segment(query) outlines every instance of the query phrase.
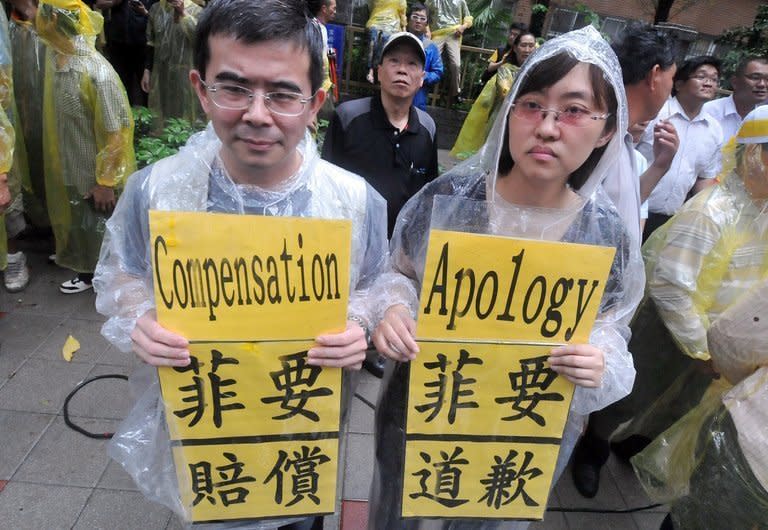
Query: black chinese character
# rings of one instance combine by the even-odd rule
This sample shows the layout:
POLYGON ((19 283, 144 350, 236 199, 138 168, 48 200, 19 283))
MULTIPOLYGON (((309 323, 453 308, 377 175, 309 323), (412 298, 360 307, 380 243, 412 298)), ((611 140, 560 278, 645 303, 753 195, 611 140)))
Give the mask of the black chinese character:
POLYGON ((281 396, 273 396, 262 398, 261 401, 268 404, 280 402, 280 408, 289 411, 284 414, 271 417, 272 419, 279 420, 287 419, 300 414, 313 421, 320 421, 317 413, 304 409, 310 398, 333 395, 332 389, 324 387, 309 390, 315 383, 321 371, 321 367, 306 365, 306 351, 304 351, 279 357, 283 369, 269 373, 277 390, 285 393, 281 396), (306 387, 298 390, 297 387, 306 387))
POLYGON ((564 397, 560 394, 555 392, 545 393, 538 392, 538 390, 546 391, 557 377, 557 373, 545 366, 546 356, 541 357, 521 360, 521 371, 508 373, 511 387, 517 394, 512 396, 494 398, 498 404, 512 403, 512 408, 516 413, 501 419, 507 421, 513 421, 527 416, 542 427, 546 424, 545 418, 534 411, 540 401, 564 401, 564 397))
MULTIPOLYGON (((470 385, 475 383, 476 379, 463 376, 461 372, 465 365, 483 365, 483 360, 471 357, 467 350, 461 349, 456 368, 451 374, 452 380, 450 395, 450 405, 448 415, 448 421, 451 425, 455 422, 457 410, 461 408, 478 408, 478 403, 474 401, 460 401, 463 398, 474 395, 474 391, 470 389, 462 389, 462 385, 470 385)), ((431 409, 431 412, 425 421, 429 422, 434 420, 442 409, 445 399, 448 378, 445 373, 450 362, 443 353, 438 353, 436 362, 425 362, 424 367, 430 370, 439 369, 437 380, 425 383, 425 387, 437 389, 433 391, 424 393, 426 398, 434 398, 433 401, 415 406, 417 412, 425 412, 431 409)))
MULTIPOLYGON (((223 379, 216 373, 220 365, 228 364, 235 365, 240 364, 237 359, 224 357, 220 351, 213 349, 211 353, 211 371, 207 374, 210 382, 213 423, 219 429, 222 424, 222 411, 242 409, 246 407, 241 403, 222 403, 223 400, 237 397, 236 391, 222 391, 222 388, 237 384, 234 379, 223 379)), ((192 396, 183 397, 181 402, 194 404, 190 407, 182 410, 174 411, 174 415, 181 418, 194 414, 188 425, 190 427, 195 426, 203 416, 206 405, 204 384, 200 374, 200 363, 196 356, 192 356, 189 366, 173 369, 181 374, 191 370, 194 374, 192 384, 179 387, 181 392, 192 392, 192 396)))
POLYGON ((216 499, 213 495, 215 490, 225 507, 244 502, 249 492, 246 488, 241 486, 232 487, 230 486, 256 481, 254 477, 242 475, 244 464, 238 461, 236 454, 226 452, 222 455, 232 463, 215 468, 222 480, 214 483, 212 477, 210 462, 204 461, 189 465, 192 482, 192 490, 196 495, 192 505, 196 506, 204 499, 208 500, 212 505, 216 505, 216 499))
POLYGON ((321 502, 317 494, 319 474, 315 471, 318 466, 332 460, 327 455, 323 454, 320 448, 316 446, 311 449, 306 446, 301 446, 301 452, 294 450, 292 460, 286 451, 280 450, 278 454, 278 459, 264 482, 265 485, 273 479, 276 483, 274 500, 278 504, 282 504, 283 496, 284 473, 291 470, 291 494, 295 496, 285 507, 292 506, 307 497, 317 505, 321 502))
POLYGON ((494 456, 495 464, 491 466, 491 471, 485 476, 489 477, 480 481, 485 487, 486 493, 478 502, 486 501, 487 506, 497 509, 514 501, 521 494, 526 506, 540 506, 537 502, 524 491, 526 480, 534 479, 544 473, 538 468, 527 469, 533 457, 533 452, 525 451, 523 463, 519 470, 514 470, 517 464, 514 460, 518 456, 518 452, 511 449, 504 459, 498 456, 494 456), (510 494, 510 490, 514 487, 514 491, 510 494))
POLYGON ((420 456, 424 462, 434 468, 435 476, 432 482, 434 487, 430 488, 428 483, 432 476, 432 471, 426 467, 411 475, 420 477, 420 492, 410 493, 412 499, 424 497, 437 502, 442 505, 449 508, 456 507, 468 502, 468 499, 458 499, 462 469, 458 468, 469 463, 466 458, 458 458, 464 450, 460 447, 455 447, 451 455, 444 451, 440 451, 441 461, 432 462, 432 456, 425 452, 419 452, 420 456))

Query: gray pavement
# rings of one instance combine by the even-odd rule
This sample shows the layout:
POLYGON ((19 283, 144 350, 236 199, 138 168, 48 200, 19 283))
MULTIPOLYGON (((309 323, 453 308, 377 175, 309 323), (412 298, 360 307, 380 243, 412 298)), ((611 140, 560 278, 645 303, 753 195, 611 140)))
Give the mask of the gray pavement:
MULTIPOLYGON (((66 427, 62 414, 63 400, 79 381, 99 374, 128 374, 137 363, 133 356, 117 352, 99 334, 102 317, 95 312, 92 292, 62 296, 56 287, 72 273, 46 263, 44 252, 27 252, 34 278, 25 292, 12 295, 0 290, 0 529, 147 529, 182 528, 169 511, 144 499, 121 468, 105 456, 105 441, 90 439, 66 427), (71 362, 64 362, 60 351, 69 333, 82 343, 71 362)), ((343 492, 344 504, 343 530, 362 530, 364 524, 355 515, 365 515, 365 504, 352 501, 367 501, 373 458, 373 409, 358 397, 354 400, 347 437, 343 492)), ((620 510, 649 504, 629 468, 612 459, 604 471, 601 490, 597 499, 585 500, 575 491, 567 471, 550 498, 550 507, 620 510)), ((70 402, 73 420, 92 432, 112 432, 130 407, 126 384, 119 380, 101 380, 88 386, 70 402)), ((532 526, 537 529, 586 529, 607 528, 641 530, 658 529, 665 510, 657 509, 629 514, 609 514, 548 511, 545 521, 532 526)), ((367 401, 375 404, 379 381, 363 372, 356 392, 367 401)), ((326 528, 338 528, 342 517, 327 517, 326 528)))

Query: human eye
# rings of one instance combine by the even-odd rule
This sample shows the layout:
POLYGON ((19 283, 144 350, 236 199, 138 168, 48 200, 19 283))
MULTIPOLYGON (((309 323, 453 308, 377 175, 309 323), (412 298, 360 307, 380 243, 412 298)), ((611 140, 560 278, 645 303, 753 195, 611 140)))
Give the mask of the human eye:
POLYGON ((535 111, 539 111, 543 108, 540 104, 535 101, 531 100, 523 100, 516 102, 515 106, 520 108, 520 110, 531 112, 535 111))
POLYGON ((297 102, 301 99, 301 95, 296 93, 288 92, 272 92, 266 95, 270 98, 269 99, 278 104, 289 104, 297 102))
POLYGON ((228 84, 215 84, 216 91, 228 96, 248 96, 250 93, 250 91, 244 87, 238 85, 228 84))

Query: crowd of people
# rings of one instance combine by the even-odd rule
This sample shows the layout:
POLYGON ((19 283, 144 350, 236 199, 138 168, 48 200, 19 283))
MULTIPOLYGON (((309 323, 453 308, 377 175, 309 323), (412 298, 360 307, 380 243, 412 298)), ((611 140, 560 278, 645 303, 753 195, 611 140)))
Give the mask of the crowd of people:
MULTIPOLYGON (((0 207, 5 210, 0 255, 8 291, 24 289, 29 273, 15 240, 28 221, 54 230, 56 263, 77 273, 59 288, 68 295, 95 287, 97 309, 107 317, 102 333, 121 350, 135 352, 147 367, 189 365, 189 340, 159 325, 154 309, 148 210, 165 209, 351 220, 352 228, 352 278, 346 331, 318 337, 307 355, 308 365, 360 369, 372 345, 382 358, 383 379, 376 414, 376 457, 369 523, 371 528, 525 528, 526 522, 403 519, 400 514, 407 385, 410 363, 420 355, 416 319, 430 228, 611 247, 617 249, 596 320, 587 342, 554 347, 546 360, 553 371, 576 385, 555 475, 559 476, 573 456, 573 482, 584 497, 595 497, 609 452, 632 459, 649 491, 675 489, 666 528, 759 528, 768 518, 768 437, 764 428, 768 388, 768 362, 763 315, 768 274, 768 58, 750 56, 741 61, 731 79, 732 95, 715 100, 722 75, 719 59, 704 55, 678 61, 674 40, 652 26, 632 25, 610 45, 591 25, 539 44, 525 25, 513 24, 506 44, 494 52, 483 77, 486 85, 469 115, 453 151, 466 160, 439 176, 436 124, 426 111, 426 87, 435 84, 447 66, 450 99, 457 100, 461 36, 473 23, 464 0, 431 0, 406 7, 404 0, 374 1, 369 22, 369 79, 381 88, 374 96, 328 106, 333 57, 323 25, 333 19, 336 1, 211 0, 205 8, 188 0, 97 0, 92 9, 80 0, 14 0, 11 21, 0 19, 0 136, 0 207), (161 120, 171 116, 210 121, 175 155, 134 173, 132 104, 145 99, 161 120), (314 141, 318 113, 331 116, 321 150, 314 141), (106 45, 96 45, 105 26, 106 45)), ((130 443, 150 443, 149 451, 167 456, 167 439, 135 433, 158 432, 145 418, 162 421, 162 414, 147 414, 142 423, 121 425, 112 455, 133 472, 138 485, 157 484, 156 476, 174 472, 161 456, 145 465, 127 465, 134 456, 130 443)), ((319 517, 253 522, 253 528, 311 529, 323 526, 319 517)))

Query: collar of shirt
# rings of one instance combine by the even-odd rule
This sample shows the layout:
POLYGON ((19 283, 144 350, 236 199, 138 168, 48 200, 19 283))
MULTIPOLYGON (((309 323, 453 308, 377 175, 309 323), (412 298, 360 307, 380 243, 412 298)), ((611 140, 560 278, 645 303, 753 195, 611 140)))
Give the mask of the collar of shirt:
POLYGON ((680 103, 677 97, 671 97, 668 101, 668 118, 677 115, 686 121, 693 123, 702 121, 708 123, 707 117, 710 116, 702 110, 699 111, 698 115, 693 118, 690 118, 680 103))
POLYGON ((415 108, 412 104, 409 109, 409 116, 406 128, 400 131, 391 124, 382 103, 380 94, 376 94, 372 99, 371 106, 371 114, 373 126, 378 129, 385 129, 397 131, 399 135, 406 134, 416 134, 419 122, 417 113, 415 108))

